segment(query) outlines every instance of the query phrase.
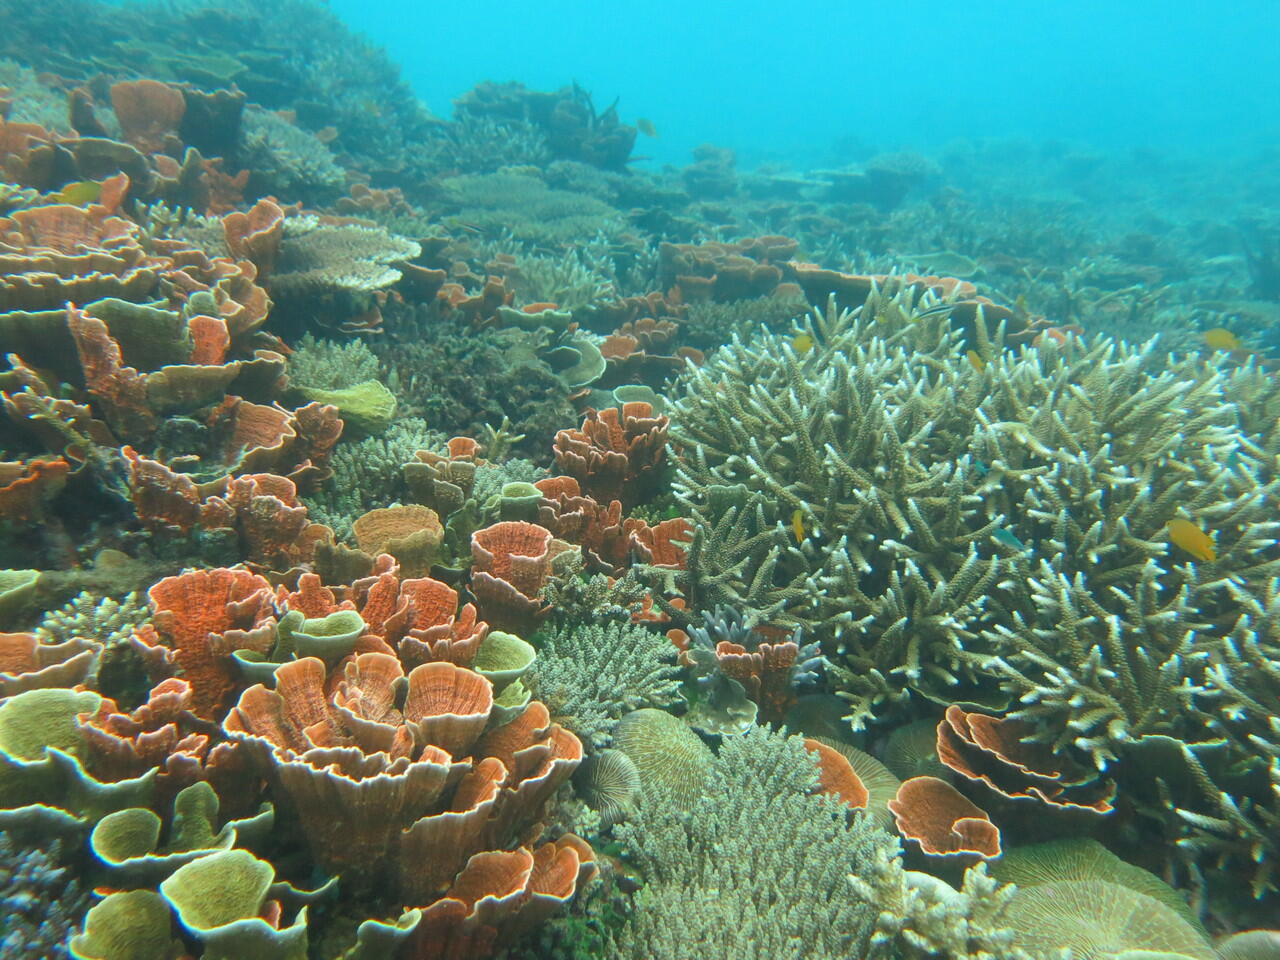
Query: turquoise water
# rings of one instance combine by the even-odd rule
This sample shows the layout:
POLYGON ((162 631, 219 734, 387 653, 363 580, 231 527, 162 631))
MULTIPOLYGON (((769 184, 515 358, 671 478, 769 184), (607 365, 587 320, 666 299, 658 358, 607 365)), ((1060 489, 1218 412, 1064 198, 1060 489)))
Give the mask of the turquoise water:
POLYGON ((299 0, 0 0, 0 960, 1280 960, 1280 21, 1275 3, 430 3, 299 0))
POLYGON ((634 3, 607 5, 592 2, 427 4, 398 0, 373 4, 333 0, 334 11, 384 47, 402 66, 405 78, 436 112, 448 116, 450 101, 480 80, 517 80, 537 88, 554 88, 575 79, 591 90, 601 108, 617 97, 625 117, 648 116, 662 135, 641 150, 658 162, 687 163, 690 148, 706 141, 733 148, 748 162, 780 162, 810 166, 831 163, 846 149, 934 148, 956 138, 1027 137, 1111 148, 1150 147, 1198 152, 1273 143, 1280 134, 1280 26, 1273 3, 1249 0, 1221 7, 1192 0, 1165 3, 1051 2, 905 3, 813 2, 797 6, 767 2, 634 3))

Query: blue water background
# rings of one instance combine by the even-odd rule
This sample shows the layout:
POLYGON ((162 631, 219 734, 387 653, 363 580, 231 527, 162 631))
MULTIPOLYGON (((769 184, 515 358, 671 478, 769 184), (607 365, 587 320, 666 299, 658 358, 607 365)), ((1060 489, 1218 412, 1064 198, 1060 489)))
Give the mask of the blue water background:
POLYGON ((706 141, 736 149, 742 166, 778 161, 802 168, 847 163, 877 150, 932 149, 961 138, 1026 138, 1104 149, 1148 147, 1179 153, 1235 152, 1280 143, 1280 2, 1274 0, 1132 2, 1099 0, 938 2, 741 0, 734 2, 563 0, 556 2, 424 2, 420 0, 331 0, 333 9, 353 27, 388 49, 417 93, 442 117, 450 116, 451 100, 481 80, 517 80, 537 89, 554 89, 575 80, 592 92, 601 110, 617 96, 622 119, 649 118, 661 134, 657 140, 641 138, 635 150, 659 163, 687 164, 691 148, 706 141))

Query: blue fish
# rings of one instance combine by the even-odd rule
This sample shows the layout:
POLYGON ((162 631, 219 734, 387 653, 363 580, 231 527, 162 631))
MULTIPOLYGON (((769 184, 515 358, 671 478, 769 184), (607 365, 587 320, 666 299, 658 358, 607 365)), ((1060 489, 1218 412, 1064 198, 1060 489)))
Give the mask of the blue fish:
POLYGON ((1005 528, 1001 527, 996 529, 991 536, 1008 546, 1025 553, 1029 556, 1032 554, 1032 549, 1028 547, 1012 532, 1005 528))

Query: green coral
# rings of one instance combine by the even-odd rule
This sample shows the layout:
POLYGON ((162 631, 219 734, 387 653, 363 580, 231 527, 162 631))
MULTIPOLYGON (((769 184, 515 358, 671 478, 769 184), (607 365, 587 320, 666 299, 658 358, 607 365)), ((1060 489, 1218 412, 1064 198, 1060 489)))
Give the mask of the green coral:
POLYGON ((547 704, 553 715, 586 742, 598 745, 606 744, 617 721, 625 714, 637 708, 667 706, 679 701, 678 669, 674 664, 676 650, 667 638, 658 632, 622 621, 611 621, 600 624, 586 624, 554 631, 539 646, 537 660, 528 678, 535 695, 547 704))
POLYGON ((1231 376, 1110 340, 1007 351, 984 321, 953 328, 948 305, 905 289, 895 296, 874 293, 856 314, 817 313, 804 327, 817 346, 802 356, 773 333, 726 347, 689 378, 672 414, 672 437, 682 455, 674 489, 696 525, 687 581, 697 606, 744 605, 823 640, 856 726, 915 691, 942 700, 967 699, 1001 707, 1011 696, 1055 746, 1083 749, 1102 767, 1132 738, 1185 728, 1188 697, 1206 666, 1205 626, 1233 622, 1241 607, 1226 582, 1260 582, 1280 566, 1267 499, 1276 486, 1269 465, 1245 454, 1246 469, 1223 468, 1227 450, 1250 448, 1233 406, 1231 376), (1196 563, 1172 545, 1165 524, 1181 516, 1217 531, 1217 561, 1196 563))
POLYGON ((359 339, 342 342, 317 339, 310 334, 305 334, 298 343, 289 358, 288 371, 292 386, 323 390, 337 390, 354 386, 379 378, 379 362, 364 341, 359 339))
POLYGON ((302 908, 292 924, 273 926, 259 916, 275 878, 273 866, 242 850, 227 850, 197 859, 181 867, 160 884, 160 892, 173 908, 184 928, 204 944, 204 960, 304 960, 307 948, 306 907, 302 908))
POLYGON ((512 170, 487 174, 476 174, 446 178, 440 182, 445 198, 456 210, 457 219, 494 235, 507 231, 520 241, 544 244, 568 243, 601 231, 614 234, 621 231, 622 223, 617 211, 601 201, 587 195, 549 188, 539 177, 512 170))
POLYGON ((378 435, 386 431, 395 416, 397 402, 393 393, 383 384, 376 379, 337 389, 324 389, 299 387, 298 391, 306 401, 336 406, 347 430, 358 436, 378 435))
POLYGON ((635 823, 617 826, 645 877, 645 885, 635 897, 634 912, 610 939, 608 957, 663 960, 687 957, 690 944, 697 944, 700 957, 838 958, 861 955, 871 936, 879 906, 852 894, 847 877, 864 872, 878 854, 896 849, 895 841, 864 817, 848 818, 846 808, 836 798, 814 793, 818 782, 817 760, 807 753, 800 738, 785 737, 756 726, 745 735, 725 739, 703 795, 689 806, 643 804, 635 823))

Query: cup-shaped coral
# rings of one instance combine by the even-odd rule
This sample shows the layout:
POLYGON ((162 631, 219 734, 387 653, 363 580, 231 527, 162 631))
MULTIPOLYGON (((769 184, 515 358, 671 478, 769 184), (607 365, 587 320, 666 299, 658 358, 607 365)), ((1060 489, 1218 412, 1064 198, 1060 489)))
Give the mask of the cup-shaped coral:
POLYGON ((378 652, 361 654, 346 664, 341 680, 327 685, 323 662, 309 657, 279 667, 275 691, 258 684, 246 691, 223 725, 230 737, 246 742, 291 802, 317 863, 342 877, 348 888, 389 890, 409 905, 425 905, 440 897, 473 854, 512 843, 582 758, 581 746, 573 736, 552 723, 541 704, 532 704, 516 719, 482 737, 494 704, 492 684, 475 671, 443 661, 418 665, 406 675, 397 657, 378 652))
POLYGON ((306 907, 302 908, 292 924, 282 929, 260 917, 274 880, 274 868, 244 850, 227 850, 197 859, 180 868, 160 885, 160 891, 173 907, 184 927, 205 945, 203 960, 304 960, 307 946, 306 907))

